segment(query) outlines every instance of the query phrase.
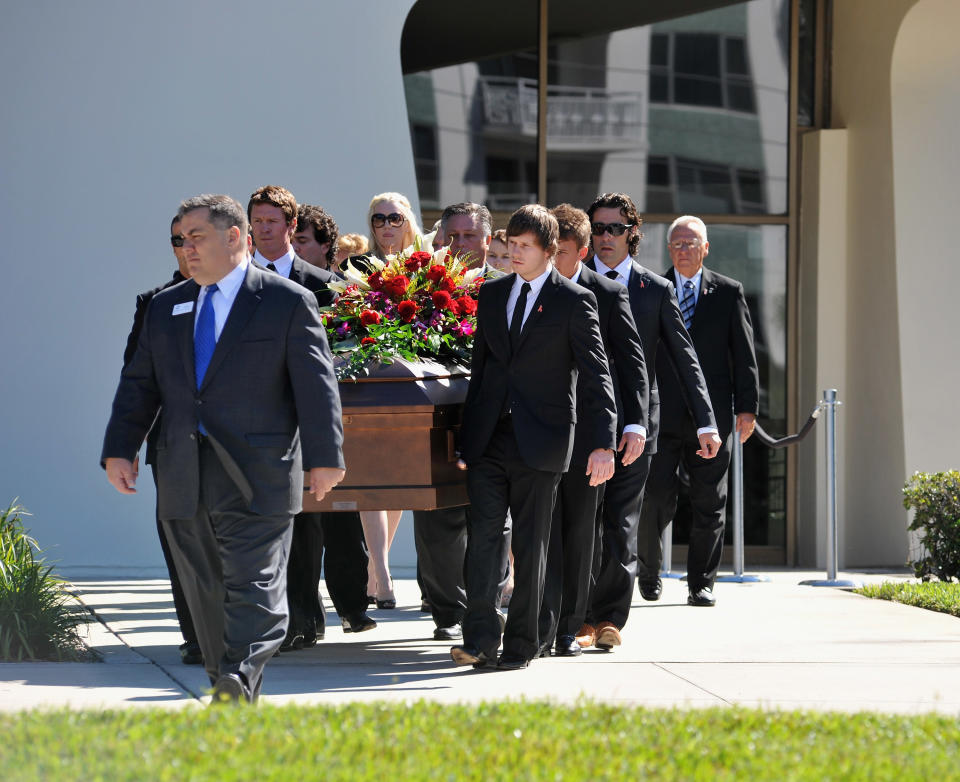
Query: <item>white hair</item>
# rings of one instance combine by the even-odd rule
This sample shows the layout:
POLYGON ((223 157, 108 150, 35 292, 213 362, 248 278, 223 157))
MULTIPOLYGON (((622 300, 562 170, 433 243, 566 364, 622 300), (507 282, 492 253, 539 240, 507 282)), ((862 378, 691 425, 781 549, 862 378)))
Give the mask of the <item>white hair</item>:
POLYGON ((682 225, 693 225, 697 227, 702 236, 702 241, 707 242, 707 229, 705 223, 698 217, 691 215, 684 215, 675 219, 669 226, 666 236, 667 244, 671 241, 672 234, 676 228, 682 225))

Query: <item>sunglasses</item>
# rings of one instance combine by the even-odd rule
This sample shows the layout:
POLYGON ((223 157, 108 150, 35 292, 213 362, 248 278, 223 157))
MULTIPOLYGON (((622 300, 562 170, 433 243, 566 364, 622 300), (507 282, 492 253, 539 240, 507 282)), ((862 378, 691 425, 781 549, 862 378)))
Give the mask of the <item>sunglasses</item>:
POLYGON ((170 241, 172 246, 176 248, 181 248, 184 244, 184 237, 181 235, 175 235, 170 237, 170 241))
POLYGON ((695 249, 701 247, 701 241, 697 238, 692 240, 677 240, 668 242, 668 247, 675 251, 681 251, 687 249, 695 249))
POLYGON ((371 223, 374 228, 381 228, 388 223, 393 227, 401 227, 406 221, 405 216, 400 213, 394 212, 387 215, 380 213, 374 213, 371 217, 371 223))
POLYGON ((630 228, 634 227, 634 224, 614 223, 591 223, 591 233, 595 236, 601 236, 605 233, 609 232, 613 236, 621 236, 630 228))

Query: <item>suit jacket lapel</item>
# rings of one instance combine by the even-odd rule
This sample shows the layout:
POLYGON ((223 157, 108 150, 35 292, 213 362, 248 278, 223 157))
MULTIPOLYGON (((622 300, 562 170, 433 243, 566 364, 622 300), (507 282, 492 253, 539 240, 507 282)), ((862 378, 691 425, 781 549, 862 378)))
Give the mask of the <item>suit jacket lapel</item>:
POLYGON ((496 290, 497 299, 493 304, 492 310, 495 314, 493 318, 493 323, 489 324, 491 334, 486 339, 489 344, 498 346, 497 353, 508 358, 511 353, 509 330, 506 320, 506 307, 512 287, 512 282, 514 275, 511 275, 511 284, 499 284, 490 290, 496 290))
POLYGON ((176 334, 185 371, 190 380, 195 384, 194 337, 194 328, 197 315, 196 310, 200 290, 200 286, 191 281, 190 285, 184 286, 184 291, 178 303, 194 301, 194 308, 190 313, 174 317, 176 334))
POLYGON ((304 276, 299 265, 300 260, 299 256, 295 256, 291 268, 289 278, 292 281, 303 286, 304 282, 304 276))
POLYGON ((250 264, 228 315, 222 332, 201 385, 201 390, 207 386, 226 356, 238 341, 243 330, 261 300, 262 274, 271 272, 262 272, 250 264))

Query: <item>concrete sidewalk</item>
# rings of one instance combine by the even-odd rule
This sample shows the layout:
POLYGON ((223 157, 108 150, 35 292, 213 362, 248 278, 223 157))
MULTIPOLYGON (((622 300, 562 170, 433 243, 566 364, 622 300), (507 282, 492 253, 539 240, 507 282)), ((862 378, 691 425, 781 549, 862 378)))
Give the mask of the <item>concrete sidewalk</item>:
MULTIPOLYGON (((589 649, 579 658, 540 659, 523 672, 476 671, 451 664, 448 643, 432 641, 432 621, 419 611, 419 592, 413 579, 396 580, 398 609, 370 612, 380 625, 367 633, 343 635, 336 614, 328 611, 326 638, 314 648, 280 655, 266 667, 262 697, 266 703, 337 703, 372 700, 466 702, 512 698, 546 698, 569 703, 583 696, 607 702, 655 707, 736 705, 825 710, 960 714, 960 622, 958 618, 831 589, 798 585, 807 578, 822 578, 822 572, 766 571, 769 583, 717 584, 718 605, 711 609, 687 607, 685 583, 667 578, 661 602, 645 604, 637 594, 621 647, 609 653, 589 649)), ((103 656, 104 663, 0 663, 0 710, 66 706, 73 708, 151 706, 190 708, 205 705, 207 682, 201 667, 181 665, 177 646, 181 642, 166 580, 74 580, 77 591, 102 623, 91 623, 87 642, 103 656)), ((865 581, 907 578, 906 572, 887 574, 847 574, 865 581)))

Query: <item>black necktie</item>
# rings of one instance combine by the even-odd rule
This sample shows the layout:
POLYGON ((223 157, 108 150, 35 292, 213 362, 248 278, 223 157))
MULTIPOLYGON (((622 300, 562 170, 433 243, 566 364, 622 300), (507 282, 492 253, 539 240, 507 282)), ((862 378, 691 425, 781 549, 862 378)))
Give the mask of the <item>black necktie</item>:
POLYGON ((272 272, 277 272, 277 269, 273 262, 266 264, 266 268, 272 272))
POLYGON ((524 282, 521 287, 521 291, 515 306, 512 317, 510 327, 510 336, 511 348, 515 348, 521 331, 528 294, 531 287, 528 282, 524 282))
POLYGON ((604 274, 608 278, 615 281, 617 280, 619 276, 618 272, 614 270, 609 271, 604 274))

